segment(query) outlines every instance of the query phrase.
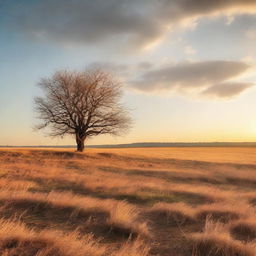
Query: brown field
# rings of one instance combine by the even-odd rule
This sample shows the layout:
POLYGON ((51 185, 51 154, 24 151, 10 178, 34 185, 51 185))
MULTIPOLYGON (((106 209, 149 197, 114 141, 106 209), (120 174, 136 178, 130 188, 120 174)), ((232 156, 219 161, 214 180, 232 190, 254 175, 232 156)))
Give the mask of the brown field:
POLYGON ((5 256, 137 256, 155 255, 166 256, 256 256, 256 148, 142 148, 120 149, 89 149, 84 153, 77 153, 70 149, 16 149, 0 149, 0 255, 5 256))

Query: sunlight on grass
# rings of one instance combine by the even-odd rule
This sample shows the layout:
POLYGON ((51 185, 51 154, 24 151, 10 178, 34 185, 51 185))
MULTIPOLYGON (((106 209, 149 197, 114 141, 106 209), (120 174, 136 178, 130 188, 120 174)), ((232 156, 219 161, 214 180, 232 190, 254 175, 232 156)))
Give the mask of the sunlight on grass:
POLYGON ((167 148, 154 152, 155 158, 151 158, 152 149, 144 149, 143 154, 133 149, 108 150, 104 151, 91 149, 81 155, 68 150, 46 150, 22 149, 0 150, 0 220, 1 229, 0 236, 0 251, 1 255, 44 256, 76 255, 109 256, 141 256, 162 255, 203 256, 207 255, 216 256, 248 256, 255 255, 255 202, 256 194, 254 190, 256 165, 243 165, 235 159, 227 164, 222 161, 212 162, 212 160, 222 153, 216 149, 216 155, 206 159, 207 154, 202 153, 205 162, 193 161, 189 152, 184 150, 183 158, 188 154, 188 160, 167 158, 175 153, 167 148))

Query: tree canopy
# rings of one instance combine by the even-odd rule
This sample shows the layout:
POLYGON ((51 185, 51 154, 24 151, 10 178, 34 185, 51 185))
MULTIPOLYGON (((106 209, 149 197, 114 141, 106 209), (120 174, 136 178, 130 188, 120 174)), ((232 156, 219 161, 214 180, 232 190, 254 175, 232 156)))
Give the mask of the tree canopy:
POLYGON ((43 89, 44 96, 35 98, 35 109, 41 122, 35 127, 38 129, 49 127, 49 136, 63 136, 70 134, 75 136, 78 151, 83 151, 86 138, 102 134, 106 134, 119 135, 127 131, 131 124, 131 119, 128 112, 120 102, 122 94, 120 83, 108 73, 98 70, 90 70, 85 72, 67 71, 58 71, 52 77, 41 79, 39 86, 43 89))

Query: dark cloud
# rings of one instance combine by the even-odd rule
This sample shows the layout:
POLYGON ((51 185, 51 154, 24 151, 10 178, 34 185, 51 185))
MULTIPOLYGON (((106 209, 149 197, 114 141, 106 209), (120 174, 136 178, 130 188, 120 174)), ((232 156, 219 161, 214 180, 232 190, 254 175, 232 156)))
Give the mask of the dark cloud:
POLYGON ((207 96, 221 98, 231 98, 237 95, 238 95, 247 89, 253 86, 253 84, 251 83, 242 83, 228 82, 230 83, 225 83, 214 85, 202 92, 202 94, 207 96))
POLYGON ((20 31, 26 32, 34 37, 52 39, 65 43, 100 43, 105 40, 110 39, 119 42, 138 46, 142 46, 155 40, 165 35, 170 26, 184 21, 190 18, 198 18, 209 15, 219 13, 223 14, 233 12, 244 13, 251 12, 255 9, 249 7, 256 7, 256 0, 153 0, 51 0, 23 0, 19 1, 9 0, 13 3, 8 12, 9 19, 20 31))
POLYGON ((214 84, 222 83, 224 81, 229 80, 240 75, 246 71, 249 67, 248 65, 242 62, 228 61, 206 61, 202 62, 186 63, 181 63, 176 65, 172 65, 161 68, 155 69, 150 70, 144 73, 138 80, 133 82, 132 86, 139 90, 144 91, 163 91, 174 89, 179 90, 188 89, 192 89, 194 88, 199 89, 208 87, 214 84))
POLYGON ((254 85, 252 83, 236 82, 234 80, 248 71, 252 67, 245 63, 240 61, 229 61, 218 60, 214 61, 186 62, 158 67, 148 62, 142 62, 132 65, 126 63, 106 62, 94 62, 88 67, 103 69, 123 78, 126 82, 127 86, 141 92, 154 93, 174 91, 187 94, 188 92, 192 92, 197 95, 203 95, 212 98, 230 98, 239 94, 254 85))

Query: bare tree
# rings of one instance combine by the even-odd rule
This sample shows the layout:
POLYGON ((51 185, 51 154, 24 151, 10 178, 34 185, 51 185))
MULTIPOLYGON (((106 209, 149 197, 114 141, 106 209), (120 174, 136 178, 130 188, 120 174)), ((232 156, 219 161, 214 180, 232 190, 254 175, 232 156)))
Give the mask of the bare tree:
POLYGON ((82 152, 84 149, 84 143, 87 138, 102 134, 107 134, 118 135, 129 128, 131 121, 127 111, 120 103, 122 93, 120 85, 110 74, 97 70, 88 70, 90 71, 82 72, 60 71, 55 73, 51 78, 42 78, 39 84, 43 90, 44 96, 35 98, 35 109, 38 114, 38 118, 42 121, 35 129, 42 129, 46 127, 50 127, 50 136, 63 136, 69 134, 74 135, 77 143, 77 150, 82 152))

